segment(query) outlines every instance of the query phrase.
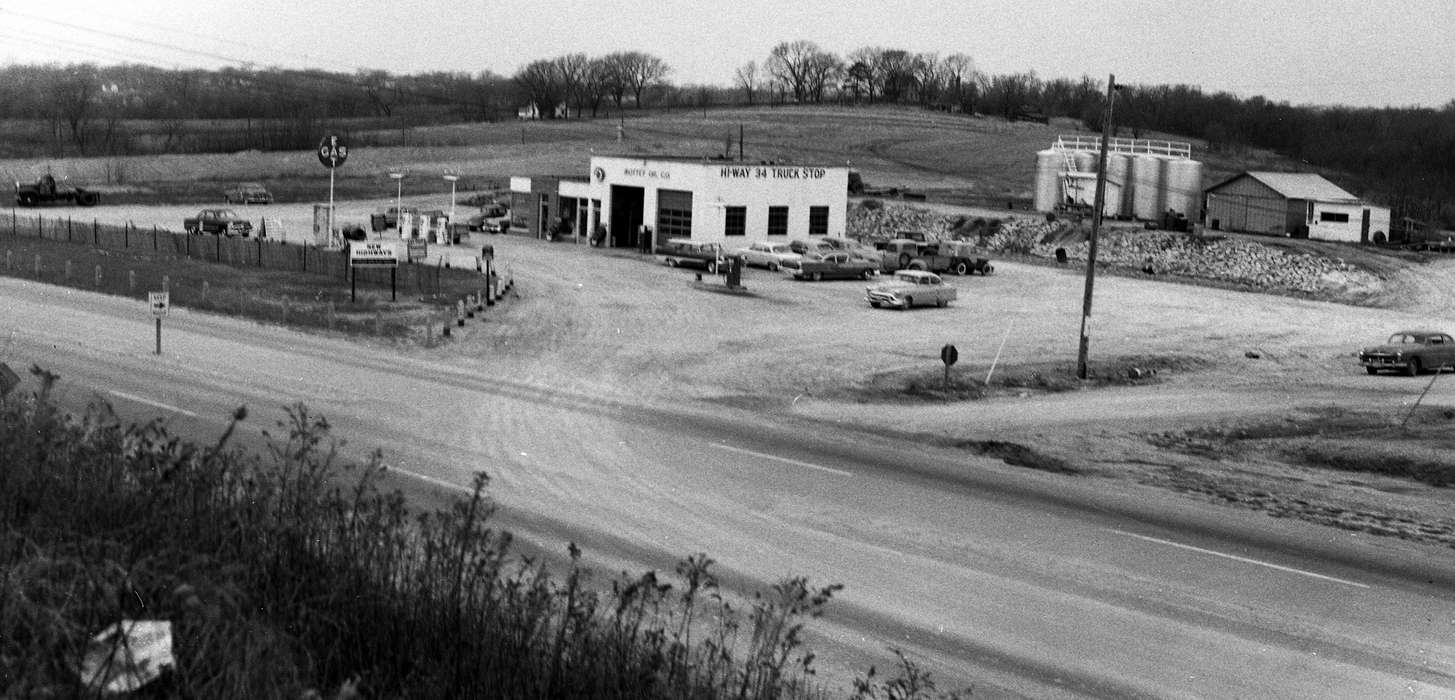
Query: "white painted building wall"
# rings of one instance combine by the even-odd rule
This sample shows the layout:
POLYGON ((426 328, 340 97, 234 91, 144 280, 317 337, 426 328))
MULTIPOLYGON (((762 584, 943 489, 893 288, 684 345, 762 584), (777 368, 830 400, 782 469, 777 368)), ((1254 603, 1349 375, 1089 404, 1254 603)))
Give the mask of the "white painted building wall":
POLYGON ((1361 202, 1336 202, 1314 201, 1311 207, 1311 213, 1308 218, 1308 235, 1309 239, 1356 243, 1374 241, 1376 233, 1383 233, 1386 240, 1391 231, 1391 211, 1387 208, 1367 205, 1361 202), (1367 241, 1362 238, 1362 221, 1365 210, 1369 211, 1370 220, 1367 241), (1347 221, 1329 220, 1346 217, 1347 221))
MULTIPOLYGON (((810 206, 827 206, 827 235, 843 237, 847 228, 848 166, 765 165, 748 162, 598 156, 591 159, 589 198, 600 201, 599 223, 612 222, 612 185, 643 188, 643 223, 655 229, 660 190, 691 191, 691 238, 735 247, 759 240, 784 241, 809 237, 810 206), (729 206, 745 206, 745 235, 728 237, 725 232, 726 211, 729 206), (787 235, 768 237, 769 206, 788 206, 787 235)), ((598 220, 592 220, 588 230, 595 230, 598 220)))

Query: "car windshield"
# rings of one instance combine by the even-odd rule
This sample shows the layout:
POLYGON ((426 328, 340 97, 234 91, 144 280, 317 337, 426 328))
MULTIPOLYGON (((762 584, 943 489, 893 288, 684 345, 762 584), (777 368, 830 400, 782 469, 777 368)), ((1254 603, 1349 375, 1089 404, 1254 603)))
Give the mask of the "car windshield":
POLYGON ((1420 342, 1420 338, 1412 334, 1400 333, 1396 333, 1390 337, 1388 344, 1411 344, 1420 342))
POLYGON ((236 213, 232 210, 228 209, 218 210, 216 213, 217 217, 226 219, 233 218, 238 218, 236 213))

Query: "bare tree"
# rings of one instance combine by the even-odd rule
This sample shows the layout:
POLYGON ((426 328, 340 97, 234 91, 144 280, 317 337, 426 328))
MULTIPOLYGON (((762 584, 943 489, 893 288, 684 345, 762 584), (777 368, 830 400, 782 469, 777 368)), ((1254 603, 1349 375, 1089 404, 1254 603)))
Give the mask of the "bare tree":
POLYGON ((643 106, 642 95, 646 89, 662 83, 670 71, 670 67, 659 57, 642 52, 634 51, 621 54, 622 59, 619 65, 621 79, 625 87, 633 92, 635 103, 639 109, 643 106))
POLYGON ((381 116, 388 117, 392 114, 393 103, 389 96, 389 91, 393 86, 390 74, 382 70, 360 70, 356 75, 356 82, 368 98, 370 102, 378 111, 381 116))
POLYGON ((587 78, 587 70, 590 62, 585 53, 577 53, 560 56, 554 59, 557 75, 561 83, 563 94, 568 104, 575 103, 578 119, 581 115, 582 103, 585 99, 585 85, 587 78))
POLYGON ((848 56, 849 67, 847 73, 851 89, 871 102, 877 99, 881 92, 883 76, 880 70, 883 64, 882 55, 885 50, 877 47, 862 47, 851 52, 848 56))
POLYGON ((816 43, 804 39, 790 42, 781 42, 772 49, 765 65, 769 73, 781 83, 791 89, 796 102, 804 102, 808 96, 810 65, 821 51, 816 43))
POLYGON ((590 60, 586 66, 585 75, 582 87, 582 94, 585 101, 590 107, 593 118, 598 116, 599 109, 604 99, 612 94, 614 72, 611 65, 605 57, 598 57, 590 60))
POLYGON ((808 59, 806 66, 806 89, 814 102, 822 102, 827 88, 832 85, 836 87, 844 72, 844 64, 836 55, 825 52, 819 52, 808 59))
POLYGON ((557 106, 563 101, 565 92, 556 62, 548 59, 541 59, 532 62, 521 69, 513 79, 526 95, 528 100, 535 106, 537 117, 543 119, 554 119, 557 106))
POLYGON ((958 105, 963 112, 972 113, 976 94, 975 64, 971 57, 962 53, 953 53, 943 59, 942 63, 946 89, 948 93, 947 98, 950 104, 958 105))
POLYGON ((914 56, 901 49, 888 49, 880 53, 877 71, 880 76, 882 97, 888 102, 898 102, 907 98, 914 92, 916 84, 914 56))
POLYGON ((748 105, 753 105, 755 101, 755 94, 760 86, 760 81, 758 65, 755 61, 750 61, 736 69, 735 75, 736 83, 744 92, 748 105))
POLYGON ((83 154, 86 148, 86 126, 95 105, 96 96, 100 88, 97 67, 92 64, 69 65, 61 76, 52 95, 55 112, 69 127, 72 140, 83 154))

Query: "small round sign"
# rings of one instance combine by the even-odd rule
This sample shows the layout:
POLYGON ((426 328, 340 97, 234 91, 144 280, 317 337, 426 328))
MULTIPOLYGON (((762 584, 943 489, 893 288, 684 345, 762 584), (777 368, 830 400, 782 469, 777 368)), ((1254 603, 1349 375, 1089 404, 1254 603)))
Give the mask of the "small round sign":
POLYGON ((941 348, 940 356, 944 364, 948 367, 954 365, 958 359, 958 352, 956 348, 953 344, 947 344, 941 348))
POLYGON ((348 146, 336 135, 327 135, 321 142, 318 149, 318 156, 321 163, 326 167, 332 169, 344 164, 348 155, 348 146))

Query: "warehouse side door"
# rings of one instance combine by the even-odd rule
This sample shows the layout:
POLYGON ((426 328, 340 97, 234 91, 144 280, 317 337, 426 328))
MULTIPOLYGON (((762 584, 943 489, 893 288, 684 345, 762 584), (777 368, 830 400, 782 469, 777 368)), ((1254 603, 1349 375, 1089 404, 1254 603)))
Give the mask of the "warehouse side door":
POLYGON ((610 238, 610 247, 621 248, 633 248, 638 246, 638 229, 644 224, 644 213, 645 195, 644 188, 618 185, 611 185, 611 213, 609 226, 610 238))

